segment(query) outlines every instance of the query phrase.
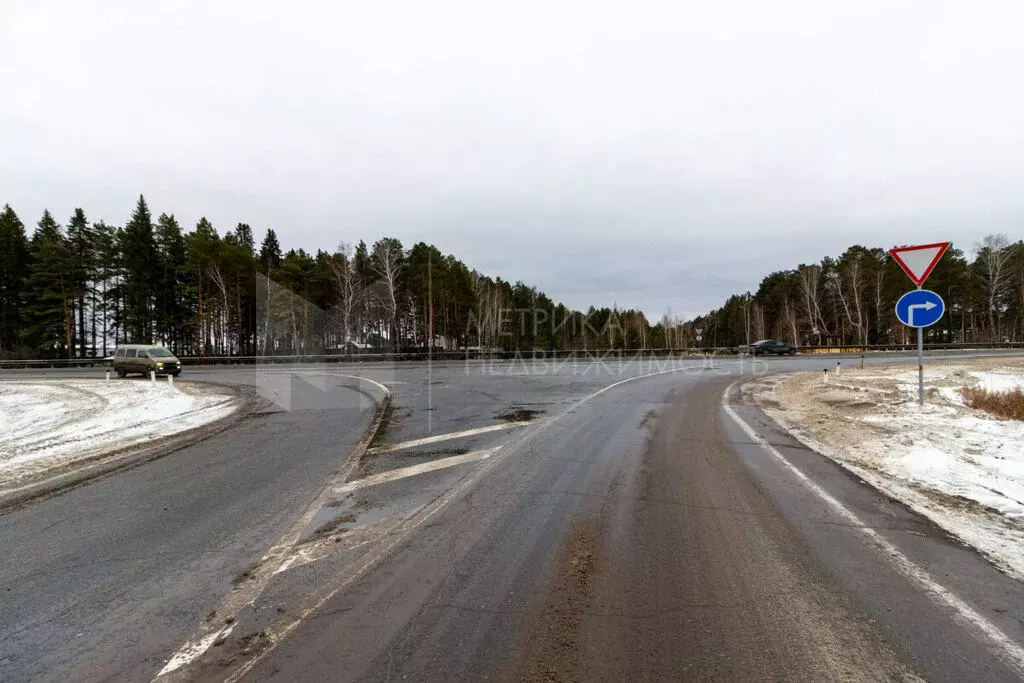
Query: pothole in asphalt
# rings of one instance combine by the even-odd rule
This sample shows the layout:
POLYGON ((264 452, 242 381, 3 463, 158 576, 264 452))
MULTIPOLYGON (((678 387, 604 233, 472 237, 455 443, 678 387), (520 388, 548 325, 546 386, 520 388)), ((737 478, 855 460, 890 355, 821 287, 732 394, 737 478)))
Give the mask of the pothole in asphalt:
POLYGON ((512 406, 510 410, 496 415, 497 419, 503 420, 509 422, 520 422, 531 421, 538 415, 545 411, 542 410, 526 408, 521 406, 512 406))
MULTIPOLYGON (((342 525, 355 523, 358 517, 353 513, 349 512, 339 514, 323 522, 316 527, 313 532, 306 537, 305 541, 317 540, 335 534, 341 534, 350 530, 342 525)), ((326 507, 317 512, 317 516, 326 512, 329 514, 336 510, 326 507)))
POLYGON ((412 451, 396 454, 404 458, 428 458, 447 457, 468 454, 470 451, 466 448, 447 448, 445 449, 438 449, 426 451, 412 451))
POLYGON ((232 580, 232 585, 237 587, 254 578, 257 571, 262 562, 258 561, 251 564, 232 580))

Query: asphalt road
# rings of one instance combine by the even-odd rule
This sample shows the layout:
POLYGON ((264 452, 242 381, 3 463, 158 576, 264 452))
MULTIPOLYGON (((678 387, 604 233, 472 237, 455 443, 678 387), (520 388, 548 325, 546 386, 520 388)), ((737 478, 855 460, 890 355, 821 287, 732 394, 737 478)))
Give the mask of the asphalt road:
POLYGON ((327 392, 298 380, 293 386, 294 410, 251 416, 228 431, 144 465, 112 475, 0 516, 0 679, 7 681, 52 680, 149 680, 161 667, 167 651, 186 638, 237 577, 261 558, 271 540, 280 534, 338 467, 364 430, 373 406, 361 394, 345 387, 331 387, 327 392))
POLYGON ((730 407, 793 466, 788 467, 748 436, 722 407, 723 392, 737 379, 756 371, 821 368, 834 359, 796 358, 742 363, 518 363, 196 370, 192 377, 253 384, 276 406, 209 441, 0 517, 0 677, 4 680, 151 680, 188 641, 216 635, 161 680, 612 680, 635 679, 748 680, 1021 680, 1024 589, 938 529, 777 432, 751 407, 730 407), (352 482, 336 480, 339 463, 369 421, 370 406, 342 383, 341 374, 360 374, 392 389, 393 409, 352 482), (315 498, 318 508, 300 538, 278 559, 259 561, 315 498), (864 521, 858 526, 814 493, 793 467, 864 521))

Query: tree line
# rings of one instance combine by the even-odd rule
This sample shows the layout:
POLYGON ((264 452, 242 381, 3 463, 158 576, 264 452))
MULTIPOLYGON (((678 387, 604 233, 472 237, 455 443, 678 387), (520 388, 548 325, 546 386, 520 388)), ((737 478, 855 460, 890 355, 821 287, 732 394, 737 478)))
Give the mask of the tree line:
MULTIPOLYGON (((895 304, 900 296, 915 287, 885 249, 853 245, 837 257, 827 257, 817 263, 771 273, 762 280, 756 292, 731 295, 721 307, 682 325, 680 333, 689 344, 699 332, 714 346, 734 346, 765 338, 779 338, 801 346, 862 346, 872 344, 908 344, 916 342, 916 332, 902 325, 895 316, 895 304)), ((926 343, 1024 342, 1024 241, 1011 242, 1005 235, 988 235, 973 247, 971 259, 960 249, 949 247, 925 284, 944 299, 947 311, 939 322, 925 330, 926 343)))
POLYGON ((221 235, 205 217, 187 232, 172 214, 162 213, 154 220, 145 198, 141 195, 128 221, 122 226, 90 221, 79 207, 62 226, 47 209, 31 235, 9 204, 0 212, 0 358, 107 357, 118 343, 159 343, 184 356, 223 355, 309 355, 381 350, 467 349, 522 350, 637 348, 665 345, 672 332, 661 325, 651 326, 641 312, 610 307, 571 310, 528 284, 488 277, 423 241, 406 249, 396 237, 339 245, 332 251, 283 250, 275 230, 268 229, 258 247, 251 226, 242 222, 221 235))
MULTIPOLYGON (((122 227, 90 219, 77 207, 63 226, 46 210, 31 235, 9 204, 0 213, 0 358, 53 358, 108 356, 119 342, 159 343, 184 356, 223 355, 305 355, 361 352, 481 349, 508 351, 734 347, 765 337, 785 339, 800 346, 839 346, 913 343, 913 335, 895 318, 895 301, 913 286, 885 249, 852 245, 839 256, 766 275, 755 292, 731 295, 720 308, 687 321, 668 315, 652 325, 640 311, 606 306, 578 312, 554 301, 534 286, 487 276, 423 241, 406 248, 396 237, 340 244, 331 251, 283 250, 275 230, 268 229, 258 246, 251 226, 242 222, 222 234, 204 217, 188 232, 167 212, 154 219, 142 195, 122 227)), ((926 285, 945 298, 946 314, 925 332, 930 343, 1024 342, 1024 242, 992 234, 973 247, 971 258, 953 246, 946 251, 926 285)))

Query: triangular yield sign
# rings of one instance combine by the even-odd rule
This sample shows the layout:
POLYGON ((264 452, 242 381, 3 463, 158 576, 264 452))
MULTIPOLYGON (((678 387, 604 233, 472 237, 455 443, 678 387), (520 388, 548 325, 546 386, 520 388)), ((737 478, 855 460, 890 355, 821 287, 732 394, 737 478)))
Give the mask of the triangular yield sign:
POLYGON ((942 256, 949 246, 949 241, 931 244, 897 248, 893 248, 889 252, 898 264, 916 285, 922 286, 942 256))

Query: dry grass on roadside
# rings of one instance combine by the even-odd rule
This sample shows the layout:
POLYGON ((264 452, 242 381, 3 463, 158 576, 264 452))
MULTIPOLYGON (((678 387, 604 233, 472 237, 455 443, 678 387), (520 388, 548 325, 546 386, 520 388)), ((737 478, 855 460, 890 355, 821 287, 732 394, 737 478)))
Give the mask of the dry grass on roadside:
POLYGON ((1014 420, 1024 420, 1024 392, 1019 388, 1006 392, 994 392, 976 387, 966 387, 961 389, 961 393, 965 400, 966 405, 971 408, 981 410, 1000 418, 1014 420))

